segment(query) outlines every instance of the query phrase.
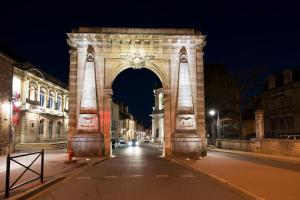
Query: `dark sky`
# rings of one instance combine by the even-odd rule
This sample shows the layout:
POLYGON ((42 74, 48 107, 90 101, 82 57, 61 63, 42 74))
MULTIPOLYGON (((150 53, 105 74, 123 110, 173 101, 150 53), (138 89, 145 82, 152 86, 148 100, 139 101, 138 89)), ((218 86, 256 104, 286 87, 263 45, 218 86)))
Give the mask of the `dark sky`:
MULTIPOLYGON (((81 26, 128 27, 150 27, 154 28, 165 27, 176 28, 192 27, 197 29, 207 36, 207 45, 205 49, 205 62, 209 63, 220 62, 224 63, 233 71, 260 66, 267 66, 271 69, 270 73, 300 64, 300 38, 300 4, 284 1, 246 1, 212 1, 208 0, 204 1, 174 1, 143 1, 105 1, 101 0, 95 1, 60 1, 56 3, 52 1, 7 1, 1 2, 0 23, 0 40, 5 42, 19 54, 45 71, 66 82, 68 77, 68 62, 69 56, 65 33, 81 26)), ((128 81, 132 80, 129 75, 128 81)))

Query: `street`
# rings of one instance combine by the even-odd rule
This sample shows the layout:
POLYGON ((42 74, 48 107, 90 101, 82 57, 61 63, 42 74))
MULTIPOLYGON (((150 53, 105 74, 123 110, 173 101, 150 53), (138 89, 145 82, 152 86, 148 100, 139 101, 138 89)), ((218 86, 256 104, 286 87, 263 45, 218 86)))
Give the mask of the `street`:
POLYGON ((132 200, 151 199, 219 199, 225 200, 226 199, 246 199, 246 197, 227 186, 205 175, 200 174, 160 157, 162 151, 156 146, 149 143, 144 143, 139 146, 125 146, 114 151, 114 158, 108 160, 90 167, 78 174, 48 189, 32 199, 54 200, 55 199, 70 199, 74 200, 103 199, 103 200, 110 199, 128 199, 132 200))

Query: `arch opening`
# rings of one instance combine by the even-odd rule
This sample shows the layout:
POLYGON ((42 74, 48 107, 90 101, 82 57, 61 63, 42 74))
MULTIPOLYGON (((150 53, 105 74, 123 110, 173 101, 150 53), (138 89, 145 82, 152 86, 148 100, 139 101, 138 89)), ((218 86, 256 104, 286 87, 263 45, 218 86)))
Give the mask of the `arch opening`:
MULTIPOLYGON (((140 68, 138 69, 130 67, 126 67, 117 72, 112 81, 112 90, 113 92, 111 106, 111 134, 113 154, 118 154, 118 147, 132 149, 129 151, 125 150, 125 152, 132 153, 136 153, 132 148, 132 144, 138 152, 140 147, 141 146, 153 146, 163 148, 163 135, 164 130, 163 123, 163 105, 163 101, 161 101, 163 93, 162 93, 164 85, 161 77, 156 74, 153 70, 146 68, 140 68), (160 94, 156 93, 161 90, 160 94), (115 144, 119 142, 120 144, 115 144)), ((156 151, 159 153, 162 151, 156 151)))

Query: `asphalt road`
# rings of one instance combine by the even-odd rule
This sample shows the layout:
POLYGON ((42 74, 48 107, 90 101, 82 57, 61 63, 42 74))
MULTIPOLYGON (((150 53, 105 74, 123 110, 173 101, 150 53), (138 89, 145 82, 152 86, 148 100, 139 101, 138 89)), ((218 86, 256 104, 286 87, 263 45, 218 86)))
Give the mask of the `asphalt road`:
POLYGON ((90 199, 105 200, 141 200, 154 199, 158 200, 163 199, 171 200, 187 199, 191 200, 196 199, 219 199, 226 200, 245 199, 245 197, 225 185, 220 183, 213 179, 195 172, 164 159, 160 157, 161 151, 156 147, 151 144, 144 144, 135 147, 125 146, 113 152, 116 157, 90 167, 79 174, 50 188, 32 199, 55 200, 59 199, 86 200, 90 199))

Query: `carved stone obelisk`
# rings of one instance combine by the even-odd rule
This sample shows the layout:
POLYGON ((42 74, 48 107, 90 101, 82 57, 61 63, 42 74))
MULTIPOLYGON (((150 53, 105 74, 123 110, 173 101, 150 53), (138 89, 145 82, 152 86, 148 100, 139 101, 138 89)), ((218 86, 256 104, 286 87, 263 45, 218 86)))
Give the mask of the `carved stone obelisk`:
POLYGON ((173 154, 177 155, 181 155, 189 157, 197 157, 201 155, 200 142, 200 138, 197 132, 197 126, 195 116, 195 111, 193 101, 192 89, 190 73, 189 65, 188 61, 186 48, 182 47, 179 54, 178 86, 177 91, 177 100, 176 121, 176 125, 175 132, 172 138, 172 148, 173 154))
POLYGON ((87 51, 83 74, 82 83, 82 88, 81 92, 80 105, 77 124, 77 134, 72 139, 72 147, 75 151, 77 155, 82 155, 86 156, 88 155, 95 156, 100 155, 100 148, 101 142, 99 128, 99 118, 98 114, 97 97, 97 93, 95 67, 95 54, 94 50, 92 46, 88 46, 87 51))

